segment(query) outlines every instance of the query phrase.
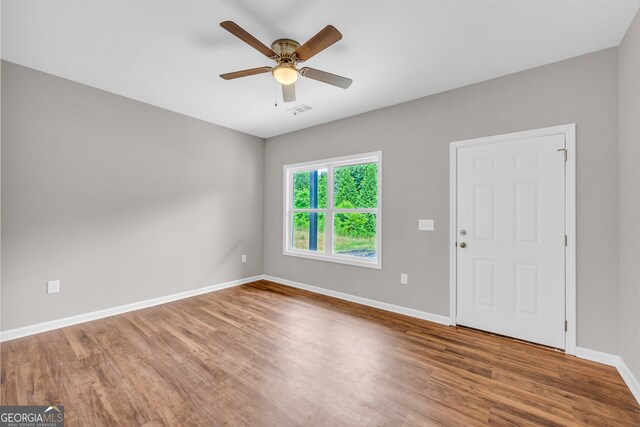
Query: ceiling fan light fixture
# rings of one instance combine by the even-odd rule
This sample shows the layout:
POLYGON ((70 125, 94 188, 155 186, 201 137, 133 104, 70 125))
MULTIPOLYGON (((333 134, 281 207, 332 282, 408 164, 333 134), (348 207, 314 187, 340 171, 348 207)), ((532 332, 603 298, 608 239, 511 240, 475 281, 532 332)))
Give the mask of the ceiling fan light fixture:
POLYGON ((224 21, 220 25, 226 30, 276 63, 274 68, 266 66, 221 74, 222 79, 229 80, 271 72, 276 81, 281 84, 284 102, 292 102, 296 100, 295 91, 295 84, 299 75, 320 82, 344 89, 348 88, 353 83, 351 79, 308 67, 304 67, 300 70, 296 69, 297 64, 310 59, 342 39, 342 35, 333 25, 328 25, 301 46, 297 41, 287 38, 277 39, 268 47, 232 21, 224 21))
POLYGON ((298 78, 298 71, 294 67, 290 66, 283 65, 279 65, 272 69, 272 73, 275 79, 280 83, 284 85, 288 85, 292 84, 296 82, 298 78))

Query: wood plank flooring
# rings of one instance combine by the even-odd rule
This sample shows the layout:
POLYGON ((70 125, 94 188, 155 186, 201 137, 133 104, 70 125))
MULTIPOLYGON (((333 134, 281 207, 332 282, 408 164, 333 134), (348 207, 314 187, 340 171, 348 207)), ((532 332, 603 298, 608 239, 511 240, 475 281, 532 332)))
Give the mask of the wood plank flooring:
POLYGON ((1 347, 1 397, 3 405, 44 404, 64 404, 67 426, 220 426, 225 425, 296 426, 429 426, 522 426, 545 425, 640 426, 640 408, 615 369, 523 343, 466 329, 443 326, 262 281, 201 296, 3 343, 1 347))

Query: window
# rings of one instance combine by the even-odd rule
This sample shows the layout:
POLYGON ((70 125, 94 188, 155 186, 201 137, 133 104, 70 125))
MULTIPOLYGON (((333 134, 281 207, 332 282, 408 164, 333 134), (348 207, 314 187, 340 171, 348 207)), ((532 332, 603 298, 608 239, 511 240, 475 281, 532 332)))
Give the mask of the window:
POLYGON ((381 152, 365 154, 285 166, 284 171, 285 186, 284 254, 288 255, 381 269, 381 152))

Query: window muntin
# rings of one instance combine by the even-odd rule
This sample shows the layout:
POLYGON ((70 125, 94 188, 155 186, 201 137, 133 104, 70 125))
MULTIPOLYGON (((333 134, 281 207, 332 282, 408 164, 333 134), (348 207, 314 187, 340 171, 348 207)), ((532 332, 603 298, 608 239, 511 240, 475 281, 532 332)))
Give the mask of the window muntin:
POLYGON ((285 215, 284 254, 375 268, 381 268, 381 152, 285 166, 285 215))

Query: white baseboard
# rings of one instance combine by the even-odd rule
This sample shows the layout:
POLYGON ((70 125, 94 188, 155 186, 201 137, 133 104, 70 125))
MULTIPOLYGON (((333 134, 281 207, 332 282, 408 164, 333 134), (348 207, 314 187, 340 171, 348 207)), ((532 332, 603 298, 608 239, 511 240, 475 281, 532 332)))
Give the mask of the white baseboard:
POLYGON ((604 364, 611 366, 617 367, 619 362, 619 356, 611 354, 585 348, 581 347, 576 347, 576 357, 604 364))
POLYGON ((324 295, 380 309, 387 311, 405 315, 445 325, 450 325, 450 320, 448 316, 443 316, 382 302, 348 294, 322 288, 268 275, 264 275, 264 280, 270 281, 287 286, 309 291, 315 293, 324 295))
POLYGON ((240 279, 219 284, 174 294, 114 307, 92 312, 60 319, 27 326, 0 332, 0 342, 4 342, 15 339, 90 321, 166 303, 191 297, 228 288, 263 279, 262 275, 252 277, 240 279))
POLYGON ((618 371, 623 379, 638 402, 640 404, 640 383, 639 379, 635 377, 622 358, 619 357, 619 363, 616 367, 618 371))
POLYGON ((596 362, 612 366, 616 368, 638 403, 640 403, 640 382, 632 373, 624 361, 620 356, 593 350, 579 347, 577 347, 576 352, 577 357, 596 362))

